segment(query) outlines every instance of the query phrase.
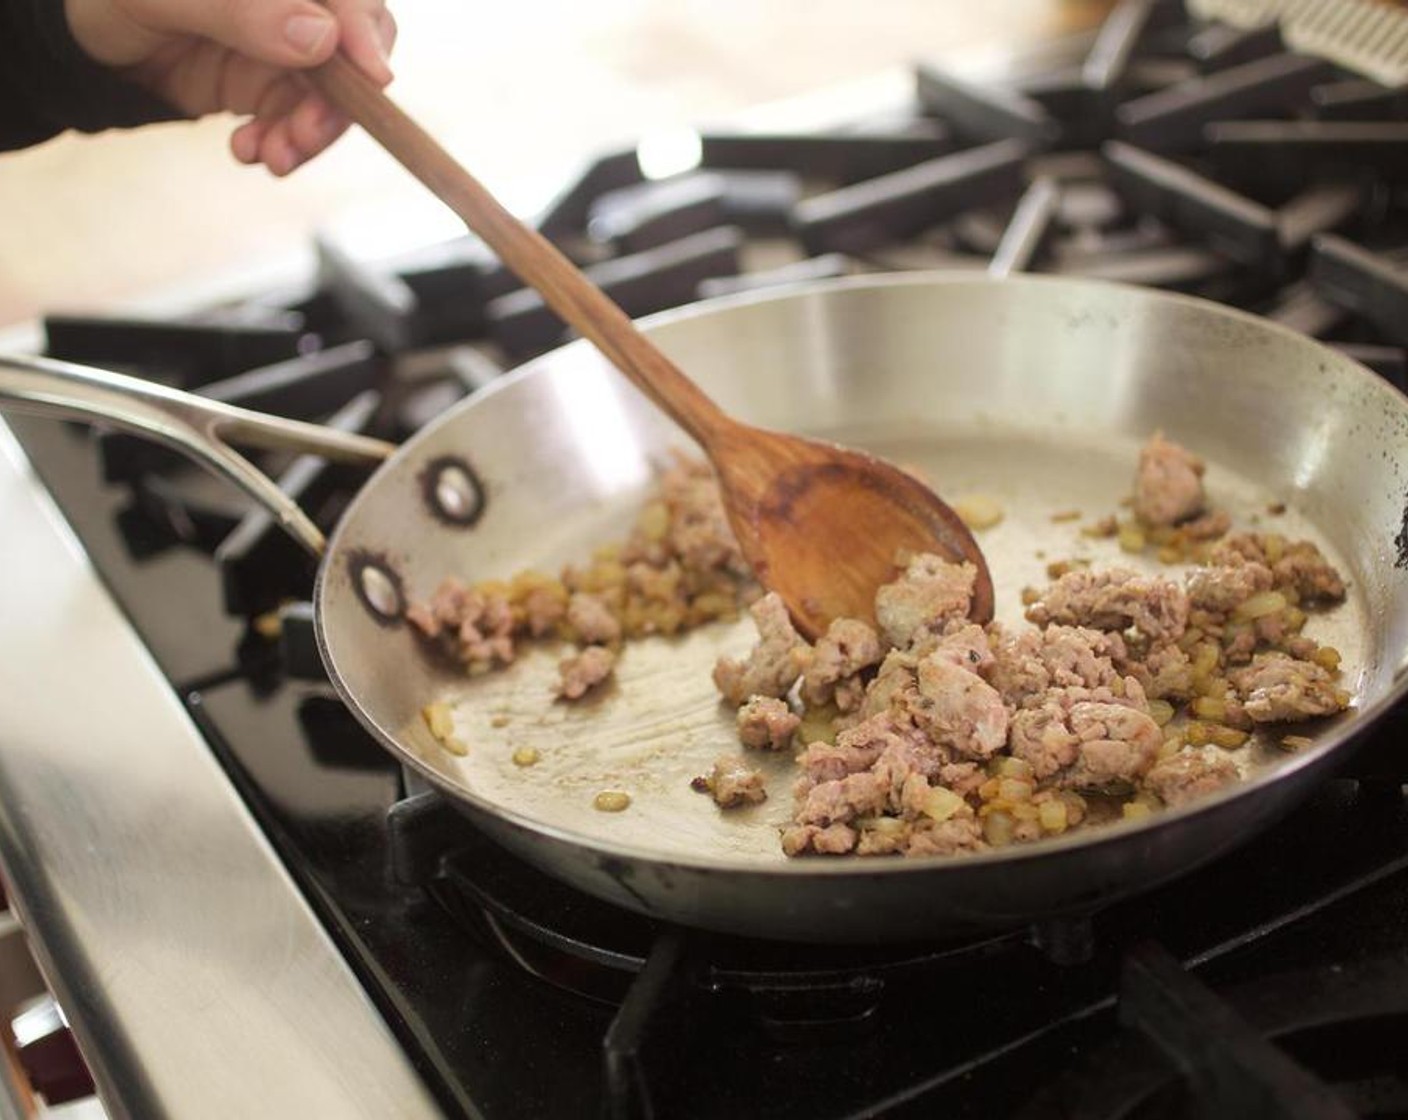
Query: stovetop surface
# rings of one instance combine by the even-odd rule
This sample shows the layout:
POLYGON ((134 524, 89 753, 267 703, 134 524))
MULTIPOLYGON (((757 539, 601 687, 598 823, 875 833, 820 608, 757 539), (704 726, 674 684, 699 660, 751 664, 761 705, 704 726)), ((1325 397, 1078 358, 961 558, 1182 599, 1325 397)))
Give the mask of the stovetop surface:
MULTIPOLYGON (((1408 712, 1393 712, 1307 803, 1235 852, 1164 887, 1101 912, 965 943, 843 948, 766 945, 661 926, 572 892, 500 850, 431 794, 408 795, 401 772, 334 697, 310 643, 311 565, 236 497, 120 438, 29 418, 11 424, 93 560, 305 892, 450 1114, 496 1117, 657 1116, 737 1117, 1209 1115, 1343 1115, 1316 1096, 1319 1075, 1357 1115, 1408 1115, 1408 1050, 1384 1042, 1408 1037, 1408 712), (1283 1039, 1268 1058, 1261 1031, 1283 1039)), ((1083 56, 1047 58, 997 90, 922 66, 914 105, 817 136, 706 134, 700 171, 658 183, 644 182, 633 150, 604 156, 577 178, 541 222, 634 315, 749 284, 899 267, 986 267, 990 254, 1017 268, 1128 279, 1245 305, 1343 347, 1403 384, 1408 289, 1400 96, 1284 51, 1273 34, 1190 26, 1170 3, 1127 3, 1083 56), (1389 121, 1388 133, 1289 135, 1288 117, 1389 121), (1260 135, 1217 123, 1246 115, 1269 121, 1260 135), (888 172, 917 164, 925 171, 898 184, 888 172)), ((46 325, 52 354, 116 365, 225 398, 398 438, 508 365, 557 344, 562 329, 470 240, 385 262, 362 262, 331 241, 319 244, 319 277, 299 291, 268 292, 176 327, 55 316, 46 325)), ((343 468, 265 460, 326 527, 359 481, 343 468)))

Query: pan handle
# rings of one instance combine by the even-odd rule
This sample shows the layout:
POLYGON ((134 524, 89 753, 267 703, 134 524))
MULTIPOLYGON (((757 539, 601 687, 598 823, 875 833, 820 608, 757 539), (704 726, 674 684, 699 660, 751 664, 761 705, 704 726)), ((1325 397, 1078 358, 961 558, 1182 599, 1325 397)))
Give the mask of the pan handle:
POLYGON ((288 449, 345 462, 378 464, 391 456, 397 448, 388 442, 239 408, 122 374, 44 358, 0 355, 0 410, 69 419, 98 421, 129 433, 162 442, 236 484, 274 516, 283 528, 315 557, 323 555, 326 538, 301 509, 275 483, 232 448, 231 444, 264 449, 288 449))

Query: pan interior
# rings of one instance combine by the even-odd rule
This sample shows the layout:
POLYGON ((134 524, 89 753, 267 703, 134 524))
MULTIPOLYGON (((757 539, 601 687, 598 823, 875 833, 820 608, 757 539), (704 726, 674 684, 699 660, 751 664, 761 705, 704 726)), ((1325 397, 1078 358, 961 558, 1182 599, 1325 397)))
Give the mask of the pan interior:
MULTIPOLYGON (((1242 527, 1314 539, 1351 579, 1349 602, 1310 623, 1306 632, 1343 653, 1344 681, 1362 708, 1388 692, 1403 649, 1403 581, 1389 554, 1404 495, 1395 466, 1364 473, 1381 446, 1404 448, 1403 405, 1359 369, 1296 337, 1204 305, 1101 285, 912 281, 821 289, 778 299, 740 302, 665 321, 653 331, 658 341, 726 407, 746 419, 862 447, 918 471, 950 500, 979 493, 996 501, 1005 517, 978 537, 993 570, 1000 620, 1021 626, 1021 589, 1047 583, 1046 564, 1072 558, 1179 573, 1081 533, 1081 526, 1123 509, 1141 442, 1157 427, 1207 458, 1210 498, 1242 527)), ((541 361, 425 431, 364 490, 340 529, 319 593, 324 642, 341 684, 384 738, 442 785, 527 826, 654 858, 763 867, 784 865, 777 833, 791 812, 791 756, 748 753, 768 774, 769 799, 758 807, 722 812, 689 785, 723 753, 740 753, 731 713, 719 701, 709 674, 718 655, 744 653, 754 638, 748 620, 627 645, 612 685, 576 705, 551 700, 561 647, 532 645, 506 670, 467 680, 425 656, 405 627, 379 628, 356 603, 341 561, 350 552, 380 556, 396 570, 412 599, 426 598, 443 575, 496 579, 526 568, 553 571, 624 535, 662 458, 688 443, 591 351, 576 345, 541 361), (424 464, 448 453, 464 455, 489 493, 485 516, 469 531, 434 521, 418 496, 424 464), (448 753, 427 732, 420 709, 433 701, 449 704, 465 757, 448 753), (604 813, 593 804, 603 790, 630 794, 628 809, 604 813)), ((1299 759, 1259 739, 1238 754, 1253 782, 1299 759)), ((1339 737, 1341 720, 1314 729, 1326 741, 1339 737)))
MULTIPOLYGON (((536 648, 507 670, 446 687, 438 696, 453 707, 456 735, 472 748, 464 759, 436 758, 436 768, 501 808, 604 842, 647 843, 667 859, 710 853, 748 861, 781 862, 778 833, 789 817, 795 768, 790 753, 747 752, 768 771, 769 800, 762 805, 724 812, 690 787, 691 777, 707 773, 721 753, 740 754, 732 711, 720 702, 709 673, 720 654, 743 655, 757 635, 748 620, 710 627, 680 639, 656 639, 627 645, 613 684, 602 694, 577 704, 551 703, 562 647, 536 648), (620 814, 594 809, 595 795, 607 790, 629 793, 631 806, 620 814), (538 762, 527 768, 512 761, 517 751, 535 750, 538 762)), ((1080 526, 1119 508, 1138 449, 1133 445, 1074 447, 995 427, 981 434, 883 439, 850 432, 821 433, 916 467, 955 496, 980 493, 995 499, 1006 512, 1002 523, 978 535, 999 589, 999 618, 1015 626, 1022 625, 1021 587, 1046 585, 1048 560, 1087 559, 1100 566, 1130 565, 1115 543, 1082 537, 1080 526), (1051 515, 1080 510, 1080 520, 1053 522, 1051 515)), ((1306 633, 1342 650, 1346 679, 1357 691, 1366 658, 1363 603, 1357 597, 1328 616, 1314 619, 1306 633)), ((1214 464, 1208 484, 1239 522, 1270 522, 1265 510, 1278 496, 1214 464)), ((1302 515, 1290 512, 1273 520, 1275 530, 1328 543, 1302 515)), ((1274 764, 1286 755, 1274 746, 1259 745, 1236 752, 1246 765, 1274 764)), ((583 541, 609 541, 619 520, 604 510, 600 524, 583 541)), ((524 554, 522 564, 541 568, 544 557, 524 554)), ((1132 565, 1161 571, 1152 560, 1132 565)))

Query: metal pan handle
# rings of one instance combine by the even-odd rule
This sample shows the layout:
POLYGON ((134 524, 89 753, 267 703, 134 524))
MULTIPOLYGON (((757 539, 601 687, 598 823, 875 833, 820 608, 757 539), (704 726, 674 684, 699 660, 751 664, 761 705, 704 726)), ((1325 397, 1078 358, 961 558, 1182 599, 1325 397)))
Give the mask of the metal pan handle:
POLYGON ((237 485, 278 519, 281 526, 311 554, 321 556, 327 543, 322 532, 278 486, 231 446, 294 450, 344 462, 379 463, 391 456, 397 448, 388 442, 239 408, 122 374, 44 358, 0 355, 0 411, 91 421, 96 420, 129 433, 162 442, 237 485))

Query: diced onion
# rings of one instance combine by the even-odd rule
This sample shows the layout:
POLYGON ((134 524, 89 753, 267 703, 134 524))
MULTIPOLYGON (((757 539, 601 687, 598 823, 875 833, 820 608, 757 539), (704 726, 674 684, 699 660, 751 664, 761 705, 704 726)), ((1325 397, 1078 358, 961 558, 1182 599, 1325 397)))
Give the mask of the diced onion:
POLYGON ((1195 675, 1205 675, 1211 673, 1217 666, 1219 662, 1219 651, 1216 645, 1210 642, 1205 642, 1198 646, 1193 656, 1192 670, 1195 675))
POLYGON ((1210 728, 1209 737, 1213 744, 1224 749, 1231 750, 1240 747, 1246 743, 1250 736, 1248 732, 1229 727, 1219 725, 1210 728))
POLYGON ((1033 783, 1024 780, 1015 778, 1002 778, 999 785, 999 796, 1005 800, 1016 802, 1030 801, 1033 791, 1033 783))
POLYGON ((426 706, 422 710, 422 715, 428 728, 433 736, 441 740, 452 735, 454 730, 453 713, 449 705, 442 702, 437 702, 426 706))
POLYGON ((664 502, 651 502, 644 507, 637 521, 637 529, 648 541, 655 542, 663 540, 668 534, 670 527, 670 511, 664 502))
POLYGON ((1039 807, 1029 801, 1020 801, 1011 804, 1007 811, 1019 822, 1037 822, 1039 818, 1039 807))
POLYGON ((1208 695, 1196 697, 1192 704, 1192 709, 1195 715, 1201 719, 1218 722, 1224 720, 1227 714, 1227 705, 1224 699, 1208 695))
POLYGON ((1311 660, 1318 665, 1332 673, 1340 671, 1341 655, 1338 650, 1333 647, 1321 647, 1313 654, 1311 660))
POLYGON ((990 771, 995 777, 1004 778, 1031 779, 1034 773, 1033 768, 1029 762, 1021 758, 1005 755, 995 757, 990 767, 990 771))
POLYGON ((1001 522, 1006 514, 998 502, 990 496, 978 494, 966 496, 953 501, 953 509, 969 529, 979 530, 990 528, 1001 522))
POLYGON ((1241 620, 1255 620, 1285 610, 1288 605, 1284 595, 1273 590, 1256 593, 1244 601, 1234 610, 1234 617, 1241 620))
POLYGON ((991 845, 995 847, 1003 847, 1012 843, 1015 824, 1012 816, 1003 812, 995 812, 988 815, 983 823, 984 839, 991 845))
POLYGON ((1067 805, 1059 799, 1054 799, 1043 802, 1038 808, 1038 818, 1044 832, 1058 834, 1065 831, 1068 826, 1068 816, 1067 805))
POLYGON ((945 787, 933 787, 926 796, 923 805, 923 813, 938 823, 950 818, 964 806, 964 798, 945 787))
POLYGON ((1124 525, 1118 531, 1118 542, 1120 549, 1128 553, 1140 553, 1145 549, 1146 539, 1144 532, 1136 526, 1130 525, 1124 525))

